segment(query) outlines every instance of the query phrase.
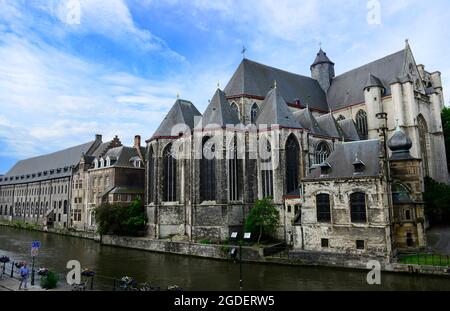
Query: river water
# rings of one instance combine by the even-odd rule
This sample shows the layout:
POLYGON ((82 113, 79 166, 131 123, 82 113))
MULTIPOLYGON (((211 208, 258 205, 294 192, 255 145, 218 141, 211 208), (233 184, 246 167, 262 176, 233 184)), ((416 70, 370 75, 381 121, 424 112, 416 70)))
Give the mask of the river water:
MULTIPOLYGON (((0 226, 0 256, 7 255, 13 260, 22 260, 31 262, 30 253, 31 241, 36 240, 41 241, 41 248, 36 259, 36 267, 48 267, 63 274, 66 270, 66 263, 70 260, 78 260, 84 268, 88 267, 94 269, 98 275, 94 282, 96 290, 113 290, 113 280, 105 277, 118 278, 129 276, 134 277, 140 282, 149 282, 162 288, 175 284, 187 290, 239 290, 239 265, 232 262, 193 258, 168 254, 162 254, 100 245, 94 241, 46 233, 26 231, 0 226)), ((450 278, 386 273, 382 274, 382 284, 373 286, 367 285, 365 272, 342 269, 335 269, 319 267, 298 267, 257 264, 243 264, 245 290, 357 290, 450 290, 450 278)))

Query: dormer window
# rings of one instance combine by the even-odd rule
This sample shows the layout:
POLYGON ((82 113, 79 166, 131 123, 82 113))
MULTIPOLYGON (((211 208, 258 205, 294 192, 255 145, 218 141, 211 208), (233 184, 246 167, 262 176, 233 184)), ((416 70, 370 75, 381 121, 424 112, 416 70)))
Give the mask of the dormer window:
POLYGON ((134 160, 134 167, 138 168, 142 167, 142 161, 140 160, 134 160))
POLYGON ((363 173, 366 167, 365 163, 358 159, 358 157, 357 156, 353 164, 354 168, 354 174, 359 174, 363 173))
POLYGON ((332 166, 331 168, 331 165, 327 162, 325 162, 320 165, 321 172, 321 176, 326 176, 330 174, 332 166))
POLYGON ((95 159, 94 162, 94 167, 96 170, 99 166, 99 163, 97 159, 95 159))
POLYGON ((100 161, 100 166, 101 168, 105 166, 105 162, 103 158, 101 158, 100 161))
POLYGON ((106 165, 107 167, 111 166, 111 160, 109 156, 106 158, 106 165))

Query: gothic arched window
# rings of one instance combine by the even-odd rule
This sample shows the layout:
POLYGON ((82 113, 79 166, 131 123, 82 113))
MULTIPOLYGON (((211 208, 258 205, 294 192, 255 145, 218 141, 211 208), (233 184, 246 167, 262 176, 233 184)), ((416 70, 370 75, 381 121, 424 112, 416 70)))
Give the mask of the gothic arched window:
POLYGON ((200 162, 200 201, 216 201, 216 188, 215 153, 216 148, 215 145, 214 140, 208 137, 204 137, 202 145, 202 158, 200 162))
POLYGON ((331 215, 330 196, 327 194, 318 194, 316 197, 317 220, 319 222, 330 222, 331 220, 331 215))
POLYGON ((240 114, 238 105, 234 102, 232 102, 231 107, 236 114, 238 118, 240 118, 240 114))
POLYGON ((298 189, 299 183, 299 177, 298 179, 299 171, 299 159, 300 147, 297 140, 294 135, 291 134, 288 139, 286 143, 286 181, 287 187, 286 189, 288 194, 298 189))
POLYGON ((368 128, 367 113, 363 110, 359 110, 356 116, 356 124, 362 139, 363 140, 367 140, 368 138, 368 128))
POLYGON ((261 167, 262 189, 262 197, 265 198, 269 198, 269 197, 273 198, 273 175, 272 154, 272 150, 270 142, 267 139, 263 139, 260 141, 263 152, 261 154, 261 167))
POLYGON ((423 116, 419 115, 417 119, 418 123, 419 136, 419 140, 421 153, 422 163, 425 176, 429 176, 430 171, 429 173, 428 153, 427 142, 428 128, 427 124, 423 116))
POLYGON ((172 148, 172 144, 170 144, 164 149, 163 156, 164 173, 163 190, 163 198, 165 202, 175 202, 177 199, 177 162, 173 154, 172 148))
POLYGON ((147 165, 148 165, 147 169, 148 175, 148 183, 147 187, 148 195, 148 203, 153 203, 154 201, 154 195, 155 177, 155 173, 154 175, 155 169, 155 159, 153 149, 152 145, 151 147, 150 145, 149 149, 147 165))
POLYGON ((251 123, 254 124, 255 124, 257 116, 259 112, 259 108, 257 104, 255 103, 254 103, 251 108, 251 123))
POLYGON ((241 178, 242 162, 239 158, 238 153, 237 136, 235 135, 229 151, 228 167, 229 181, 229 197, 230 201, 237 201, 241 199, 241 189, 240 182, 241 178))
POLYGON ((331 153, 330 149, 327 143, 325 142, 320 142, 317 146, 314 155, 314 164, 320 164, 324 163, 331 153))
POLYGON ((353 223, 364 223, 367 221, 366 212, 366 198, 365 193, 362 193, 358 192, 356 193, 352 193, 350 196, 350 200, 351 222, 353 223))

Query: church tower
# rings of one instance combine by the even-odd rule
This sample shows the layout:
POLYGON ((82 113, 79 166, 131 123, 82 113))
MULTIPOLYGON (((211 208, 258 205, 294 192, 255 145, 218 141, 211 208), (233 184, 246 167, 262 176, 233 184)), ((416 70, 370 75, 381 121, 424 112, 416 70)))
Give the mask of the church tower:
POLYGON ((334 63, 330 60, 324 51, 320 49, 314 62, 311 66, 311 77, 317 81, 326 94, 331 84, 331 80, 335 77, 334 63))

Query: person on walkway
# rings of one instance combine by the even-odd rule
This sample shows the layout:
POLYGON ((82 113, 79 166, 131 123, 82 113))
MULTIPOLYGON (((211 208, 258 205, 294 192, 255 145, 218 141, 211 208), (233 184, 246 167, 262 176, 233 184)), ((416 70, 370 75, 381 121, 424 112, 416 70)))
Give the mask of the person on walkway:
POLYGON ((26 262, 25 261, 23 265, 20 269, 20 275, 21 279, 19 287, 19 291, 20 289, 21 291, 22 285, 24 285, 24 289, 27 290, 28 281, 29 271, 28 267, 26 262))

